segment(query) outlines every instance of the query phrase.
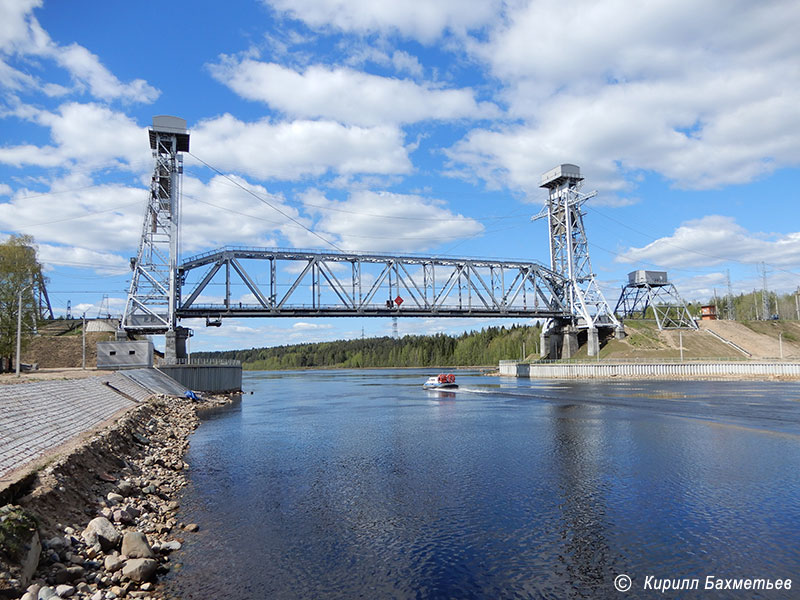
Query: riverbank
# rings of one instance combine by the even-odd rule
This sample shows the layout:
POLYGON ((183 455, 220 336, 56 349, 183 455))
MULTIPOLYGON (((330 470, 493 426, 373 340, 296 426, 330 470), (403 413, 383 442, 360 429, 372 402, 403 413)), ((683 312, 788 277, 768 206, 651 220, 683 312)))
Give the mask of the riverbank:
POLYGON ((37 472, 25 490, 19 490, 12 502, 36 521, 42 552, 38 567, 28 582, 19 572, 5 570, 0 576, 0 597, 19 598, 26 600, 54 597, 100 600, 123 598, 161 599, 156 578, 171 569, 170 553, 180 548, 186 536, 197 530, 196 526, 179 522, 176 516, 179 506, 177 499, 186 482, 184 454, 188 446, 188 437, 199 423, 198 410, 231 402, 232 397, 214 396, 199 402, 160 394, 140 404, 37 472))

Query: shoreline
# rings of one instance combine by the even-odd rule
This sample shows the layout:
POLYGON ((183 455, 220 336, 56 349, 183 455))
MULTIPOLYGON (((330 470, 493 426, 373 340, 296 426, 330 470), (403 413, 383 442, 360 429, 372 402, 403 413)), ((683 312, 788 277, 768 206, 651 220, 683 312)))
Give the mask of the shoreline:
POLYGON ((187 483, 185 455, 189 436, 200 423, 200 411, 230 404, 236 395, 207 395, 200 402, 159 394, 129 410, 113 422, 79 440, 62 455, 44 461, 35 472, 23 478, 11 503, 1 509, 3 516, 18 512, 34 518, 38 535, 29 544, 34 551, 40 543, 41 558, 33 575, 0 567, 0 597, 33 600, 43 597, 103 600, 119 598, 165 599, 157 578, 171 570, 170 553, 180 549, 186 537, 198 530, 197 525, 178 522, 179 495, 187 483))

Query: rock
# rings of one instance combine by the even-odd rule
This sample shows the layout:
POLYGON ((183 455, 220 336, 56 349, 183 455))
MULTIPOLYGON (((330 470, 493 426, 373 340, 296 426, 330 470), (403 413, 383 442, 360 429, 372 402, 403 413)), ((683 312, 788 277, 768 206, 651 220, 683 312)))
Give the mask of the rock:
POLYGON ((135 491, 135 487, 129 480, 124 480, 119 483, 117 488, 120 495, 127 497, 134 495, 135 491))
POLYGON ((134 519, 128 511, 123 509, 119 509, 114 511, 113 516, 113 521, 124 524, 128 524, 132 523, 134 519))
POLYGON ((154 554, 145 536, 142 532, 135 531, 126 533, 123 538, 121 553, 129 558, 153 558, 154 554))
POLYGON ((5 580, 0 586, 4 592, 7 585, 14 595, 21 594, 22 590, 27 588, 38 565, 42 549, 41 543, 35 519, 20 507, 11 505, 2 506, 2 515, 0 519, 0 544, 4 557, 7 561, 3 561, 2 570, 8 570, 7 576, 0 577, 0 581, 5 580))
POLYGON ((98 591, 93 594, 90 599, 91 600, 104 600, 104 596, 103 592, 98 590, 98 591))
POLYGON ((37 596, 38 600, 46 600, 57 597, 56 593, 52 588, 48 586, 43 586, 39 591, 37 596))
POLYGON ((56 584, 63 584, 67 583, 70 579, 69 573, 64 565, 60 563, 54 563, 52 570, 52 581, 56 584))
POLYGON ((44 542, 44 546, 45 548, 59 552, 63 550, 67 547, 66 541, 62 537, 56 536, 49 539, 44 542))
POLYGON ((160 545, 160 550, 163 552, 170 552, 180 550, 182 546, 180 542, 176 540, 169 540, 171 541, 162 542, 160 545))
POLYGON ((82 594, 87 595, 91 592, 91 586, 89 586, 87 582, 82 582, 77 585, 76 586, 76 590, 82 594))
POLYGON ((118 586, 112 586, 109 591, 117 597, 121 597, 124 593, 124 591, 122 587, 118 586))
POLYGON ((85 570, 84 567, 79 565, 75 565, 66 568, 66 572, 68 576, 68 581, 72 581, 83 578, 85 574, 85 570))
POLYGON ((141 590, 145 592, 153 591, 155 589, 155 585, 151 582, 143 583, 140 587, 141 590))
POLYGON ((109 504, 113 506, 118 504, 124 500, 124 497, 121 495, 113 492, 109 492, 106 497, 109 504))
POLYGON ((37 596, 36 596, 30 592, 26 592, 21 598, 20 600, 37 600, 37 596))
POLYGON ((117 571, 124 566, 124 561, 115 553, 106 557, 104 561, 104 567, 106 571, 113 572, 117 571))
POLYGON ((98 542, 104 551, 115 548, 119 543, 122 536, 114 527, 108 519, 104 517, 97 517, 91 520, 82 534, 83 539, 87 545, 93 545, 98 542))
POLYGON ((195 523, 191 523, 189 524, 184 526, 184 530, 188 532, 196 532, 199 530, 199 526, 195 523))
POLYGON ((132 580, 138 582, 142 582, 150 580, 157 570, 158 564, 155 560, 148 558, 136 558, 127 560, 122 570, 122 575, 132 580))
POLYGON ((55 591, 57 596, 64 598, 70 597, 74 594, 76 590, 74 586, 63 584, 65 585, 58 585, 55 591))

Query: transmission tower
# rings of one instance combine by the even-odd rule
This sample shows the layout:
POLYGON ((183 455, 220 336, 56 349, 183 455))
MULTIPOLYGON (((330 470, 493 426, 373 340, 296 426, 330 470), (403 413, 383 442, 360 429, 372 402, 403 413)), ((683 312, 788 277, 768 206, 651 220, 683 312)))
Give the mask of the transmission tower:
POLYGON ((149 134, 150 144, 155 162, 143 223, 142 235, 137 256, 131 259, 132 277, 121 328, 129 332, 157 334, 172 331, 177 327, 175 314, 179 293, 179 286, 176 280, 176 268, 178 260, 181 178, 183 171, 183 160, 180 152, 189 152, 189 136, 184 119, 170 116, 155 116, 149 134))
POLYGON ((735 320, 735 310, 729 269, 726 269, 727 297, 727 320, 735 320))
MULTIPOLYGON (((589 354, 593 355, 599 348, 597 342, 597 327, 603 327, 621 330, 621 326, 603 295, 592 271, 583 217, 582 205, 589 199, 595 196, 596 192, 585 194, 580 191, 583 181, 579 167, 571 164, 563 164, 542 175, 540 187, 548 189, 548 201, 538 214, 532 217, 532 221, 547 218, 549 230, 550 260, 551 268, 565 278, 567 282, 563 292, 563 299, 573 316, 572 325, 590 332, 589 354)), ((546 327, 555 326, 551 321, 546 327)))
POLYGON ((769 300, 768 289, 767 274, 767 270, 765 262, 761 262, 762 284, 762 314, 763 320, 769 320, 770 316, 769 300))

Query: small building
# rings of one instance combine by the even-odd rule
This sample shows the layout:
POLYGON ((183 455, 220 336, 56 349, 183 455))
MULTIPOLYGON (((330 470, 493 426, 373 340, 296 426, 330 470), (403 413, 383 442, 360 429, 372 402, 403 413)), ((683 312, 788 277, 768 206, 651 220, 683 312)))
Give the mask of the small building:
POLYGON ((701 320, 707 321, 708 320, 718 320, 717 311, 717 307, 713 304, 701 306, 701 320))
POLYGON ((154 348, 151 340, 137 340, 133 341, 110 341, 97 343, 97 368, 114 370, 119 369, 152 367, 153 363, 154 348))

